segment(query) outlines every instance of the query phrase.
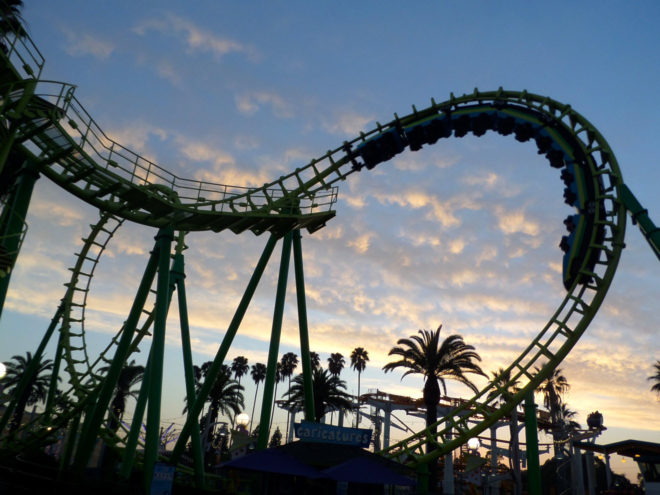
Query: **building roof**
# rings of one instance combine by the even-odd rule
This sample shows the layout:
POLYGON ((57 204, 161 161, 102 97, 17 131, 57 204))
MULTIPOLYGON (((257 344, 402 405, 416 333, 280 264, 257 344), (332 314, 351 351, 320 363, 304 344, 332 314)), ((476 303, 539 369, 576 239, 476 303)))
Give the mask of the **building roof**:
POLYGON ((629 457, 652 456, 660 456, 660 444, 636 440, 627 440, 604 445, 581 442, 575 442, 574 446, 583 450, 597 452, 603 454, 610 454, 615 453, 619 455, 629 457))

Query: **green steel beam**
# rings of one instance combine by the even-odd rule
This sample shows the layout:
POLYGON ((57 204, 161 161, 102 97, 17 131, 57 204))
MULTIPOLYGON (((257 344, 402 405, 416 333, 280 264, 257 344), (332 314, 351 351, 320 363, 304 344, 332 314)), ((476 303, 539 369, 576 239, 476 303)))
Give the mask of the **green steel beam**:
POLYGON ((198 392, 194 403, 188 412, 188 416, 170 457, 172 464, 179 461, 196 419, 199 415, 210 390, 221 369, 224 360, 235 336, 269 260, 277 241, 277 236, 271 234, 237 309, 215 357, 207 376, 198 392))
POLYGON ((121 370, 127 359, 133 336, 158 268, 159 254, 160 247, 157 241, 151 253, 127 320, 126 322, 111 364, 99 391, 99 399, 93 403, 93 410, 85 420, 81 437, 74 459, 74 466, 78 472, 83 472, 91 456, 97 438, 97 434, 105 416, 121 370))
POLYGON ((57 394, 57 387, 59 376, 59 372, 62 359, 64 336, 60 330, 60 333, 54 359, 49 388, 44 409, 44 415, 47 420, 49 420, 51 415, 54 401, 57 394))
MULTIPOLYGON (((36 87, 37 81, 33 79, 29 79, 18 83, 24 86, 24 90, 19 101, 9 109, 3 109, 3 114, 10 117, 12 120, 22 118, 26 107, 28 103, 33 96, 36 87)), ((0 172, 2 172, 7 159, 13 147, 15 141, 18 136, 18 126, 16 122, 10 121, 8 130, 4 138, 0 143, 0 172)), ((5 99, 10 102, 12 99, 6 96, 5 99)), ((13 90, 15 87, 10 86, 13 90)))
POLYGON ((536 408, 534 401, 534 391, 530 390, 526 396, 524 405, 525 415, 526 449, 528 472, 528 491, 529 495, 542 495, 538 439, 536 408))
POLYGON ((155 318, 151 349, 152 357, 150 365, 151 371, 150 378, 145 447, 144 474, 144 482, 145 490, 149 491, 152 481, 154 469, 157 460, 159 448, 163 366, 165 342, 166 323, 170 296, 170 287, 169 278, 170 268, 169 264, 171 253, 171 245, 174 237, 172 227, 161 228, 156 238, 159 249, 159 255, 155 318))
POLYGON ((632 218, 634 224, 638 224, 639 228, 654 252, 660 261, 660 229, 653 223, 648 214, 648 210, 643 208, 637 199, 626 185, 622 183, 619 187, 619 192, 621 199, 632 218))
POLYGON ((283 237, 282 251, 271 334, 267 366, 267 372, 264 387, 258 437, 256 449, 261 450, 266 448, 270 433, 271 405, 274 399, 274 389, 276 381, 276 373, 277 367, 282 323, 289 267, 291 255, 292 233, 290 232, 283 237))
MULTIPOLYGON (((35 183, 39 177, 39 173, 36 167, 27 161, 24 165, 19 178, 16 189, 11 196, 3 214, 3 220, 0 226, 0 238, 5 249, 12 257, 11 266, 15 264, 20 246, 22 233, 35 183)), ((12 270, 0 279, 0 314, 1 316, 12 272, 12 270)))
POLYGON ((308 328, 305 288, 300 230, 296 229, 293 233, 293 247, 298 313, 301 348, 301 357, 303 377, 304 395, 305 399, 304 410, 305 420, 310 421, 315 421, 315 410, 313 392, 312 372, 308 328))
POLYGON ((128 436, 126 442, 119 473, 120 479, 129 479, 135 460, 137 451, 137 447, 142 424, 149 397, 149 392, 151 384, 150 375, 151 377, 151 367, 153 346, 150 351, 137 400, 128 436))
MULTIPOLYGON (((172 276, 174 279, 178 293, 178 302, 182 344, 183 362, 185 375, 186 393, 187 404, 189 409, 193 406, 196 394, 195 390, 192 354, 185 287, 184 256, 178 251, 174 259, 174 265, 172 271, 172 276)), ((192 449, 194 462, 196 483, 199 488, 203 487, 204 483, 204 465, 198 418, 194 415, 191 435, 192 449)))

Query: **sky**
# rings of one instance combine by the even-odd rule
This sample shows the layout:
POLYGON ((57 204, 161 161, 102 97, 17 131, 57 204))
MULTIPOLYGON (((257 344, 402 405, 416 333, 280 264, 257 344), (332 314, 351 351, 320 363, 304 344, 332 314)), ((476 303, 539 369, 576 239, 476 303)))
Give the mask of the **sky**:
MULTIPOLYGON (((242 186, 260 186, 398 115, 474 90, 525 89, 571 105, 600 130, 617 157, 625 182, 657 222, 660 217, 658 154, 655 145, 660 124, 660 96, 656 90, 660 65, 657 2, 554 2, 551 8, 532 2, 374 2, 225 2, 127 1, 61 2, 27 1, 23 13, 30 34, 46 60, 42 78, 76 84, 76 96, 107 135, 181 177, 242 186)), ((540 330, 563 299, 560 240, 570 208, 563 203, 560 174, 537 154, 534 144, 492 134, 449 139, 356 174, 340 185, 335 217, 322 230, 302 238, 311 347, 325 362, 332 351, 348 355, 356 346, 367 348, 370 357, 360 388, 421 398, 422 378, 381 371, 396 340, 442 325, 443 336, 458 333, 479 352, 486 373, 508 366, 540 330)), ((647 379, 660 355, 657 333, 660 264, 638 230, 628 222, 625 249, 608 296, 589 329, 560 366, 572 387, 565 398, 584 426, 588 413, 599 409, 607 429, 598 440, 607 443, 632 438, 660 442, 660 404, 647 379)), ((63 294, 83 238, 99 212, 41 178, 37 183, 27 220, 29 229, 12 281, 0 322, 0 361, 36 348, 63 294)), ((195 363, 212 360, 266 241, 265 235, 193 232, 186 239, 186 281, 195 363)), ((153 228, 125 224, 113 239, 95 273, 88 301, 86 340, 90 356, 106 346, 126 318, 156 232, 153 228)), ((279 260, 277 248, 227 358, 245 355, 251 364, 267 361, 279 260)), ((163 423, 182 424, 183 390, 179 328, 174 304, 168 322, 163 423)), ((294 281, 290 274, 280 353, 299 351, 294 281)), ((350 393, 357 393, 357 373, 347 367, 342 374, 350 393)), ((251 413, 255 389, 252 380, 244 378, 247 413, 251 413)), ((469 398, 468 388, 448 382, 449 396, 469 398)), ((615 458, 612 469, 634 476, 630 466, 615 458)), ((400 415, 414 430, 423 422, 400 415)), ((285 428, 285 418, 278 410, 274 424, 285 428)), ((143 363, 146 351, 134 357, 143 363)))

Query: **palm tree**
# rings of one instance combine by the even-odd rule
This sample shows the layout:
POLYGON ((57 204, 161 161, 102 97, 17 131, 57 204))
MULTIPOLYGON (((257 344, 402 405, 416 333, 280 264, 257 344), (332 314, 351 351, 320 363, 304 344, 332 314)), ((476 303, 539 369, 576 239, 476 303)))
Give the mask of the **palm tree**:
MULTIPOLYGON (((142 381, 145 370, 144 366, 136 365, 134 359, 131 362, 123 366, 119 374, 115 390, 115 394, 110 405, 108 420, 108 429, 113 432, 117 431, 121 423, 126 405, 126 401, 128 397, 133 397, 137 398, 139 391, 135 390, 131 390, 135 385, 142 381)), ((109 367, 100 368, 100 372, 107 372, 109 367)))
POLYGON ((569 409, 566 403, 562 402, 560 410, 561 420, 566 427, 569 433, 579 431, 581 428, 581 426, 575 419, 577 412, 571 409, 569 409))
POLYGON ((655 374, 653 375, 648 377, 648 380, 650 380, 654 382, 651 388, 651 390, 660 394, 660 360, 658 360, 654 365, 655 370, 655 374))
POLYGON ((231 369, 234 374, 234 378, 237 379, 239 384, 241 380, 242 376, 246 375, 249 371, 248 359, 243 356, 238 356, 234 358, 231 367, 231 369))
POLYGON ((275 379, 275 387, 273 397, 273 401, 271 407, 271 413, 269 427, 269 433, 272 426, 274 416, 275 408, 275 400, 276 402, 278 384, 283 381, 284 381, 284 377, 282 373, 283 368, 281 362, 276 362, 275 379))
POLYGON ((345 357, 340 353, 332 353, 328 359, 328 369, 330 373, 334 376, 339 376, 344 367, 345 363, 345 357))
POLYGON ((282 356, 280 363, 280 370, 282 378, 288 378, 290 384, 292 375, 296 368, 298 364, 298 358, 296 354, 292 352, 288 352, 282 356))
POLYGON ((366 364, 369 360, 368 351, 361 347, 356 347, 351 353, 350 357, 351 363, 351 367, 358 372, 358 403, 356 417, 356 428, 360 421, 359 406, 360 408, 360 394, 361 376, 361 372, 366 368, 366 364))
MULTIPOLYGON (((451 335, 440 342, 440 336, 442 325, 435 331, 419 330, 419 335, 414 335, 409 338, 397 340, 397 345, 390 350, 388 356, 400 356, 399 360, 387 364, 382 368, 387 372, 399 368, 407 369, 402 378, 409 374, 420 374, 424 376, 423 396, 426 409, 426 423, 434 439, 437 428, 435 424, 437 420, 437 405, 440 399, 440 386, 442 386, 443 394, 447 394, 445 379, 452 379, 464 384, 476 392, 477 388, 465 374, 470 373, 486 376, 476 361, 481 361, 479 354, 475 351, 474 347, 465 343, 462 336, 457 334, 451 335)), ((429 442, 427 446, 427 452, 431 452, 434 443, 429 442)))
POLYGON ((23 6, 23 0, 2 0, 0 3, 0 34, 4 34, 12 32, 20 36, 24 36, 27 34, 23 26, 24 22, 21 15, 21 10, 23 6))
MULTIPOLYGON (((312 372, 312 380, 315 414, 315 421, 320 422, 328 408, 337 409, 347 409, 351 407, 350 395, 345 392, 346 386, 345 382, 336 376, 321 368, 315 368, 312 372)), ((304 408, 305 393, 303 375, 299 374, 293 379, 291 387, 284 395, 288 396, 287 401, 287 406, 302 409, 304 408)))
POLYGON ((310 354, 310 358, 311 366, 312 370, 316 369, 320 367, 320 358, 319 354, 311 350, 310 354))
POLYGON ((205 419, 205 424, 207 433, 206 442, 212 441, 212 437, 213 425, 215 424, 220 413, 227 415, 232 421, 234 416, 241 412, 244 407, 243 387, 235 380, 231 378, 231 371, 229 367, 225 367, 219 374, 209 392, 207 399, 209 406, 205 419))
POLYGON ((256 385, 255 393, 252 411, 251 415, 250 420, 249 430, 251 430, 252 422, 253 420, 257 397, 259 385, 260 382, 264 381, 266 377, 267 369, 266 365, 262 363, 257 363, 252 365, 250 374, 256 385))
MULTIPOLYGON (((33 376, 29 379, 17 400, 9 427, 9 432, 14 433, 20 426, 26 407, 34 405, 46 398, 50 384, 51 376, 44 373, 52 370, 53 366, 52 360, 47 360, 38 362, 33 376)), ((25 357, 18 355, 13 356, 6 366, 6 374, 3 380, 5 389, 10 396, 13 393, 17 393, 26 372, 33 362, 33 358, 31 353, 27 352, 25 357)))
MULTIPOLYGON (((292 352, 288 352, 283 355, 280 362, 281 368, 282 379, 287 378, 289 383, 289 389, 291 385, 291 377, 294 371, 298 364, 298 358, 296 354, 292 352)), ((289 425, 290 413, 287 409, 287 418, 285 438, 288 438, 289 430, 289 425)))
MULTIPOLYGON (((566 439, 567 435, 563 430, 561 412, 562 396, 569 390, 570 386, 566 378, 562 373, 561 368, 556 368, 549 377, 543 381, 537 391, 543 395, 543 404, 550 412, 551 423, 554 424, 552 433, 554 446, 554 456, 558 458, 561 454, 561 448, 560 441, 566 439)), ((534 372, 539 373, 540 369, 537 367, 534 372)))
MULTIPOLYGON (((328 371, 334 376, 338 377, 343 369, 345 364, 345 360, 344 356, 340 353, 332 353, 328 359, 328 371)), ((343 410, 339 417, 339 424, 342 425, 343 423, 343 410)), ((331 414, 330 424, 332 424, 334 412, 334 410, 331 414)))

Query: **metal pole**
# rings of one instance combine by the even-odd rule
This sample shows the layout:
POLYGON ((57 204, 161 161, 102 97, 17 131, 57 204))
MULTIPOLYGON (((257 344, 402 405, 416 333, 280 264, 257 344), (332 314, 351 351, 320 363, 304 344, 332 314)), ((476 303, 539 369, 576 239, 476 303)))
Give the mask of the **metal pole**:
MULTIPOLYGON (((178 293, 178 301, 182 344, 183 360, 185 375, 186 393, 188 409, 190 410, 193 405, 195 398, 195 393, 194 376, 191 346, 185 287, 184 258, 181 253, 176 253, 174 260, 172 275, 175 280, 176 286, 178 293)), ((204 466, 198 419, 196 416, 192 418, 193 422, 191 437, 196 479, 197 486, 201 488, 204 483, 204 466)))
MULTIPOLYGON (((8 202, 2 223, 0 233, 0 241, 11 258, 10 267, 14 266, 17 259, 21 243, 21 238, 29 206, 35 183, 39 177, 39 173, 37 167, 29 162, 25 162, 16 189, 8 202)), ((1 315, 9 285, 10 278, 13 270, 10 270, 4 277, 0 278, 0 315, 1 315)))
POLYGON ((534 391, 530 390, 526 396, 524 405, 525 413, 525 431, 527 447, 526 449, 528 472, 529 489, 528 493, 531 495, 542 495, 538 440, 536 410, 536 406, 534 402, 534 391))
POLYGON ((310 355, 310 351, 306 305, 306 300, 300 230, 298 229, 293 232, 293 247, 298 313, 301 348, 301 358, 303 375, 304 397, 305 395, 304 412, 305 420, 310 421, 314 421, 315 417, 315 411, 313 393, 312 371, 310 355))
POLYGON ((51 412, 52 414, 53 403, 57 394, 57 387, 62 356, 64 339, 63 333, 60 331, 56 352, 52 370, 51 378, 48 393, 44 410, 44 415, 47 420, 50 420, 51 412))
POLYGON ((129 432, 119 473, 119 477, 123 479, 129 479, 135 458, 137 445, 149 394, 150 386, 151 367, 153 346, 150 351, 142 381, 129 432))
POLYGON ((91 455, 97 436, 98 431, 102 423, 122 368, 126 361, 134 333, 158 267, 158 260, 159 246, 157 242, 148 262, 130 312, 121 335, 115 355, 104 380, 97 400, 88 419, 86 418, 81 435, 80 443, 75 455, 74 464, 80 473, 84 469, 91 455))
POLYGON ((223 340, 217 352, 212 365, 205 380, 198 392, 193 406, 189 409, 188 416, 170 457, 170 462, 176 463, 182 454, 193 427, 194 418, 198 417, 210 390, 221 369, 224 360, 248 307, 275 246, 278 238, 272 233, 260 258, 223 340))
POLYGON ((159 257, 155 315, 155 320, 152 341, 152 353, 149 398, 148 403, 144 461, 144 485, 147 492, 151 485, 154 468, 157 460, 160 442, 159 441, 163 366, 165 342, 166 323, 169 303, 169 279, 171 248, 173 237, 173 231, 171 227, 161 228, 156 238, 159 248, 159 257))
POLYGON ((267 366, 267 372, 264 387, 262 402, 259 431, 256 448, 259 450, 265 449, 267 445, 270 431, 269 425, 273 400, 279 349, 287 282, 291 253, 292 233, 288 232, 283 239, 282 251, 276 297, 267 366))

